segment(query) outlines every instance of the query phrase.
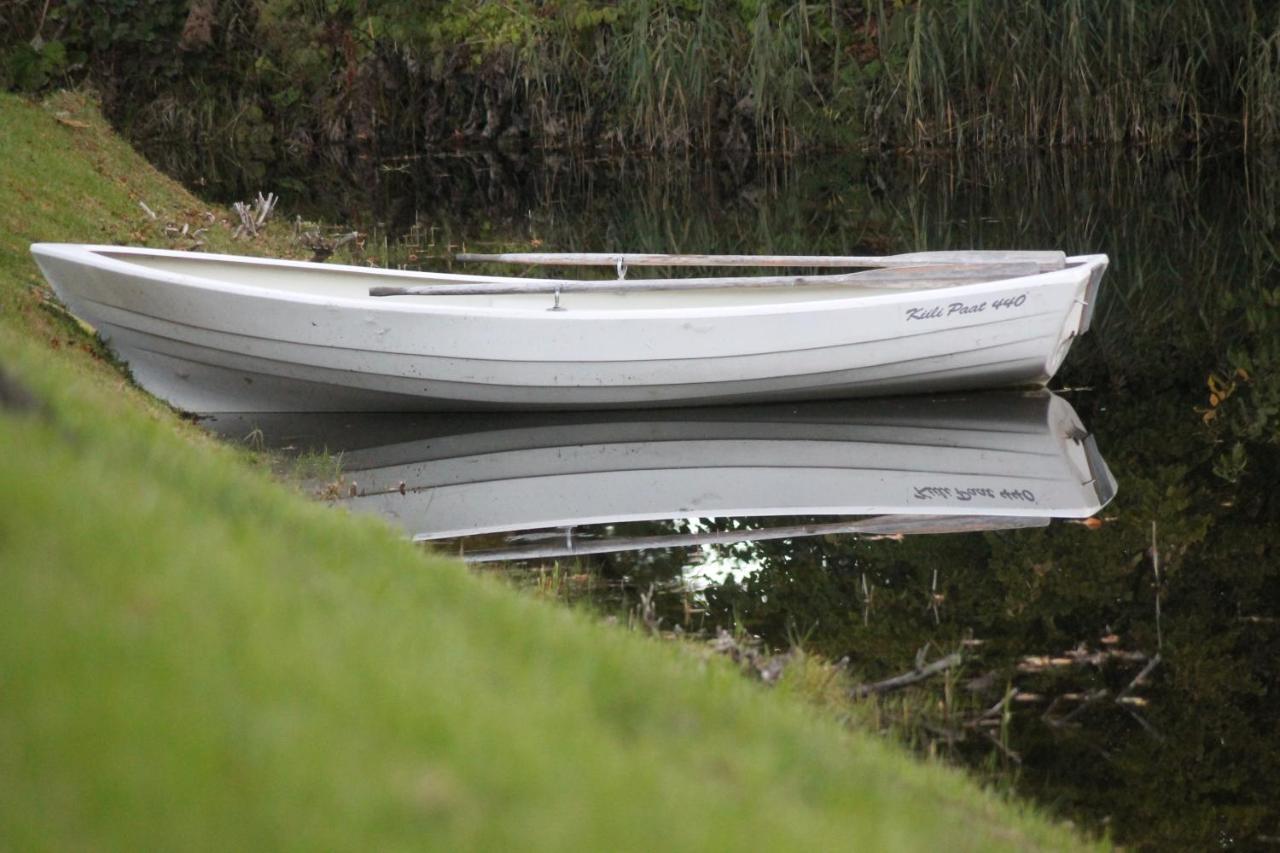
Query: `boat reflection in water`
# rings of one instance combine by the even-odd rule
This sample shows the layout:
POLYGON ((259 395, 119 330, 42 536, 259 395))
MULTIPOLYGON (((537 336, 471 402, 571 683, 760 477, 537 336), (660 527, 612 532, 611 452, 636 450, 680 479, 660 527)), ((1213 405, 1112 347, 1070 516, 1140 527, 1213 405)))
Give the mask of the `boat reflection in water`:
POLYGON ((1085 518, 1099 511, 1116 494, 1114 479, 1072 407, 1060 396, 1041 391, 699 409, 511 415, 220 415, 205 423, 228 438, 262 434, 270 445, 338 453, 351 494, 338 500, 353 511, 378 515, 403 528, 416 541, 485 535, 481 551, 456 544, 465 559, 476 561, 529 559, 818 535, 935 533, 1045 526, 1053 518, 1085 518), (743 530, 636 537, 619 536, 613 526, 629 521, 752 517, 743 530), (577 528, 598 525, 605 529, 575 534, 577 528), (759 516, 777 526, 757 527, 759 516))

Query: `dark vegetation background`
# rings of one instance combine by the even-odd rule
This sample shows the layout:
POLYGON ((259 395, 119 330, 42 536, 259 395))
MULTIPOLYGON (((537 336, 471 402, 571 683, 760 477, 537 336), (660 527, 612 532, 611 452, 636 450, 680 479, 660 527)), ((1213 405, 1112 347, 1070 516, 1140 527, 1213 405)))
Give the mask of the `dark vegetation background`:
MULTIPOLYGON (((1051 246, 1108 252, 1112 260, 1094 327, 1076 343, 1057 379, 1119 481, 1119 491, 1096 529, 1079 523, 979 536, 915 536, 900 542, 833 536, 718 547, 716 556, 751 570, 703 589, 695 617, 680 586, 691 557, 677 550, 602 557, 590 564, 604 580, 592 594, 634 605, 652 586, 677 590, 656 604, 665 625, 733 626, 779 650, 797 644, 872 681, 907 672, 923 646, 931 657, 962 649, 966 661, 953 680, 935 679, 900 705, 885 705, 884 716, 919 744, 958 759, 1051 811, 1138 850, 1272 849, 1280 837, 1280 562, 1280 211, 1280 174, 1272 152, 1189 152, 1099 145, 1084 151, 889 157, 801 158, 782 164, 791 174, 758 177, 745 189, 719 171, 713 179, 675 178, 669 163, 645 160, 577 185, 567 173, 476 214, 518 233, 526 211, 535 211, 531 232, 567 251, 614 244, 657 251, 672 245, 730 251, 851 253, 871 235, 882 235, 888 248, 1051 246), (1100 651, 1110 635, 1118 648, 1162 658, 1133 706, 1117 702, 1143 663, 1023 668, 1027 656, 1058 657, 1074 649, 1100 651), (1043 699, 1005 707, 997 746, 968 724, 1017 689, 1043 699)), ((699 530, 798 523, 798 518, 701 520, 699 530)), ((446 200, 434 212, 423 194, 428 221, 442 221, 446 200)), ((472 238, 483 233, 479 224, 463 223, 472 238)), ((630 530, 635 535, 670 533, 670 529, 630 530)))
POLYGON ((0 87, 29 92, 86 81, 100 91, 109 118, 154 161, 180 177, 234 190, 254 187, 265 173, 300 184, 322 161, 357 171, 373 159, 484 144, 556 149, 612 149, 750 154, 832 149, 1006 148, 1111 143, 1130 147, 1224 141, 1252 147, 1280 137, 1280 10, 1274 1, 1207 0, 1161 3, 1138 0, 978 0, 822 2, 751 0, 434 0, 0 0, 0 87))

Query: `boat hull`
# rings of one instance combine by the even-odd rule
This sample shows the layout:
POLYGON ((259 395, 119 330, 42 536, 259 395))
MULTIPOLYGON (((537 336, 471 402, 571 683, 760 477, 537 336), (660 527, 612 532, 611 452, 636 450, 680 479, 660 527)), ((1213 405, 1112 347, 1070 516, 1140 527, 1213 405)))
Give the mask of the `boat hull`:
POLYGON ((1075 335, 1083 331, 1106 258, 1078 257, 1065 269, 1034 276, 931 290, 859 295, 856 291, 799 298, 794 293, 758 293, 739 305, 730 294, 668 295, 665 302, 619 294, 611 299, 566 299, 553 311, 552 300, 446 297, 373 299, 364 294, 371 283, 440 278, 422 274, 173 252, 39 243, 32 252, 61 300, 101 334, 143 387, 181 409, 194 412, 395 411, 682 406, 1044 384, 1058 367, 1075 335), (318 282, 316 291, 272 286, 309 278, 318 282))

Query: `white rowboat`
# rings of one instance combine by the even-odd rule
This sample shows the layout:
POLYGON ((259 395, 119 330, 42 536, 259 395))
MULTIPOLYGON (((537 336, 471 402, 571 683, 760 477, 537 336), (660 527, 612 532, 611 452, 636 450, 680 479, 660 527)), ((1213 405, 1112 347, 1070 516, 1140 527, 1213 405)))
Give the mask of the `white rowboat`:
POLYGON ((142 386, 181 409, 194 412, 381 411, 678 406, 1044 384, 1059 367, 1074 337, 1087 329, 1107 258, 1101 254, 1061 259, 1055 264, 1018 264, 1018 253, 996 253, 995 263, 964 268, 916 260, 862 273, 827 276, 789 276, 612 282, 428 273, 135 248, 66 244, 34 244, 31 252, 60 299, 104 338, 142 386), (373 296, 371 289, 389 289, 429 295, 373 296))

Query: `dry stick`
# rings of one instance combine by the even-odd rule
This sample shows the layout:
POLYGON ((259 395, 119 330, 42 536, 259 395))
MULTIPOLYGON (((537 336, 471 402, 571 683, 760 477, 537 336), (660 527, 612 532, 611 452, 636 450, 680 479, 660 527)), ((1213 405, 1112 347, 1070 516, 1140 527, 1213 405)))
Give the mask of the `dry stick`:
POLYGON ((730 277, 617 280, 500 279, 411 286, 377 286, 369 288, 369 295, 374 297, 399 296, 485 295, 504 294, 554 294, 580 292, 629 292, 778 287, 823 286, 861 286, 891 289, 916 289, 926 286, 945 286, 1015 278, 1038 274, 1034 263, 938 266, 918 265, 910 268, 882 269, 850 274, 807 276, 742 276, 730 277))
POLYGON ((36 37, 39 38, 48 14, 51 2, 51 0, 45 0, 45 1, 36 29, 36 37))
POLYGON ((949 748, 954 747, 956 743, 966 740, 964 731, 960 731, 926 721, 922 720, 917 723, 921 729, 937 738, 944 739, 949 748))
POLYGON ((232 206, 234 211, 242 223, 236 227, 233 233, 234 238, 242 235, 255 236, 257 233, 257 227, 251 207, 243 202, 235 202, 232 206))
POLYGON ((986 730, 984 734, 1003 754, 1016 764, 1022 766, 1022 759, 1019 753, 1015 752, 1000 740, 993 732, 986 730))
POLYGON ((623 269, 629 266, 684 266, 801 267, 897 267, 924 264, 983 264, 1032 263, 1042 272, 1065 268, 1066 256, 1062 251, 1014 251, 969 250, 965 251, 932 251, 883 256, 761 255, 662 254, 640 253, 460 253, 454 256, 457 261, 572 266, 618 266, 623 269))
POLYGON ((1146 678, 1161 662, 1161 656, 1158 652, 1148 662, 1128 686, 1117 695, 1114 701, 1121 704, 1135 689, 1143 684, 1146 678))
POLYGON ((1124 703, 1131 693, 1144 682, 1147 677, 1161 661, 1161 656, 1158 652, 1130 683, 1127 687, 1118 694, 1114 700, 1117 704, 1121 704, 1124 709, 1135 721, 1139 723, 1146 732, 1156 740, 1163 743, 1165 739, 1157 729, 1140 714, 1124 703))
POLYGON ((1047 707, 1046 707, 1041 716, 1043 721, 1052 725, 1058 718, 1054 715, 1060 705, 1067 701, 1063 695, 1059 695, 1054 697, 1047 707))
POLYGON ((1127 707, 1124 709, 1134 720, 1140 724, 1147 733, 1159 742, 1163 743, 1165 739, 1161 733, 1150 723, 1132 709, 1127 707))
POLYGON ((1155 606, 1155 616, 1157 632, 1157 649, 1162 649, 1161 601, 1161 586, 1159 553, 1157 542, 1157 522, 1152 520, 1152 555, 1154 576, 1156 583, 1155 606))
POLYGON ((998 715, 1003 716, 1007 709, 1008 703, 1019 695, 1019 691, 1015 688, 1008 688, 1002 698, 978 717, 969 723, 970 727, 974 727, 983 721, 998 715))
MULTIPOLYGON (((1069 723, 1094 704, 1109 695, 1109 691, 1103 688, 1086 693, 1081 704, 1063 717, 1054 717, 1053 713, 1064 696, 1057 696, 1041 716, 1046 723, 1056 727, 1069 723)), ((1112 700, 1117 704, 1124 705, 1124 701, 1140 686, 1161 661, 1161 655, 1156 653, 1130 683, 1112 700)), ((1126 711, 1137 720, 1151 734, 1161 740, 1164 740, 1152 726, 1126 706, 1126 711)))
POLYGON ((954 652, 929 664, 919 667, 909 672, 877 682, 855 686, 850 692, 852 698, 859 699, 874 694, 881 694, 906 687, 924 680, 961 664, 962 656, 960 652, 954 652))
POLYGON ((1109 691, 1104 688, 1092 691, 1089 691, 1080 705, 1064 716, 1059 718, 1053 719, 1046 717, 1046 722, 1055 727, 1064 725, 1070 722, 1081 714, 1095 703, 1109 695, 1109 691))
POLYGON ((1019 672, 1038 672, 1050 669, 1089 664, 1087 665, 1099 666, 1108 661, 1115 660, 1138 662, 1147 660, 1147 656, 1141 652, 1133 652, 1116 649, 1117 650, 1102 650, 1092 653, 1088 653, 1082 650, 1073 650, 1056 657, 1040 656, 1031 656, 1020 659, 1015 666, 1019 672))
POLYGON ((869 614, 871 603, 871 596, 867 582, 866 574, 864 571, 861 576, 862 589, 864 601, 863 610, 863 616, 864 626, 869 625, 869 614))
POLYGON ((273 212, 279 199, 275 194, 269 192, 264 196, 260 191, 251 205, 243 202, 237 202, 233 204, 233 209, 241 220, 241 225, 236 228, 234 236, 245 234, 251 237, 256 236, 265 222, 273 212))
POLYGON ((931 590, 930 591, 930 606, 935 621, 935 625, 940 624, 940 619, 937 604, 938 600, 937 595, 937 589, 938 571, 936 567, 933 570, 931 590))
POLYGON ((252 207, 256 211, 255 226, 261 227, 274 210, 279 200, 275 194, 270 192, 265 196, 259 191, 252 207))

